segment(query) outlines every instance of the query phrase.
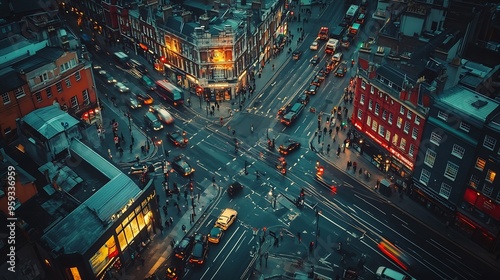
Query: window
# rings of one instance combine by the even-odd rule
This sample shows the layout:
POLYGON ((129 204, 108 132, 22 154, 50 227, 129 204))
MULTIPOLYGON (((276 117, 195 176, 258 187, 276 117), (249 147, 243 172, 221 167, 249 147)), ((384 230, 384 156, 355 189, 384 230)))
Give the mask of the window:
POLYGON ((376 103, 375 106, 375 114, 378 115, 379 115, 380 105, 381 104, 376 103))
POLYGON ((378 134, 383 137, 385 136, 385 128, 381 125, 379 125, 378 130, 378 134))
POLYGON ((469 182, 469 186, 473 187, 474 189, 478 189, 477 188, 479 184, 479 177, 475 176, 476 175, 471 175, 470 181, 469 182))
POLYGON ((484 159, 483 159, 478 157, 476 161, 475 168, 481 170, 482 172, 485 166, 486 162, 484 159))
POLYGON ((470 125, 466 123, 462 122, 461 121, 459 128, 464 131, 467 132, 471 131, 470 130, 470 125))
POLYGON ((386 120, 387 118, 387 111, 385 110, 383 110, 382 117, 383 120, 386 120))
POLYGON ((39 92, 35 93, 35 95, 37 102, 41 102, 42 100, 41 94, 42 93, 39 92))
POLYGON ((415 117, 414 123, 418 125, 420 124, 421 119, 417 114, 415 117))
POLYGON ((360 97, 360 104, 364 105, 365 99, 365 98, 364 94, 361 94, 360 97))
POLYGON ((397 146, 398 140, 398 135, 396 134, 395 133, 392 140, 392 144, 395 146, 397 146))
POLYGON ((414 152, 415 146, 412 144, 411 143, 409 149, 408 154, 413 158, 414 156, 414 152))
POLYGON ((9 104, 10 102, 10 97, 8 92, 4 92, 3 94, 2 92, 2 100, 4 105, 9 104))
POLYGON ((398 117, 397 122, 397 127, 400 128, 401 128, 402 124, 402 120, 404 120, 400 117, 398 117))
POLYGON ((86 90, 82 91, 82 97, 84 106, 85 105, 89 105, 90 103, 89 94, 87 89, 84 89, 86 90))
POLYGON ((76 81, 79 81, 81 78, 80 71, 78 71, 75 73, 75 77, 76 81))
POLYGON ((426 170, 427 169, 422 169, 421 176, 420 174, 419 182, 420 182, 425 185, 427 186, 430 179, 431 174, 430 171, 426 170))
POLYGON ((444 176, 449 179, 453 181, 455 180, 456 176, 458 173, 459 166, 449 161, 448 162, 445 171, 444 176))
POLYGON ((360 109, 358 109, 357 116, 357 118, 361 120, 362 118, 362 110, 360 109))
POLYGON ((374 88, 375 87, 371 86, 370 91, 371 94, 374 94, 374 88))
POLYGON ((409 122, 405 122, 404 132, 407 134, 409 133, 410 127, 410 123, 409 122))
POLYGON ((448 114, 444 112, 440 111, 438 113, 438 118, 443 119, 441 120, 447 121, 448 117, 448 114))
POLYGON ((405 109, 403 105, 401 105, 400 108, 400 114, 404 115, 405 111, 405 109))
POLYGON ((491 196, 493 190, 493 186, 488 184, 484 184, 482 191, 483 194, 487 196, 491 196))
POLYGON ((364 91, 366 88, 366 84, 364 80, 363 79, 361 83, 361 87, 364 91))
POLYGON ((418 129, 414 127, 412 131, 412 137, 413 139, 417 139, 418 135, 418 129))
POLYGON ((488 149, 493 151, 496 144, 496 139, 488 135, 486 135, 483 144, 483 146, 488 149))
POLYGON ((79 107, 77 96, 73 96, 70 101, 71 103, 71 107, 76 109, 80 108, 79 107))
POLYGON ((401 138, 400 143, 400 149, 405 150, 406 143, 406 139, 405 138, 401 138))
POLYGON ((56 83, 56 87, 58 92, 62 92, 63 89, 62 86, 61 82, 57 82, 59 83, 56 83))
POLYGON ((388 123, 392 125, 393 121, 393 117, 392 113, 389 113, 388 123))
POLYGON ((436 157, 436 152, 430 149, 427 149, 426 154, 424 159, 424 163, 428 166, 432 168, 434 164, 436 157))
POLYGON ((67 88, 71 87, 71 83, 69 78, 68 77, 65 81, 66 86, 67 88))
POLYGON ((451 193, 452 187, 449 185, 443 182, 439 191, 439 195, 445 198, 446 199, 448 199, 451 193))
POLYGON ((368 106, 369 110, 372 110, 373 105, 372 107, 373 104, 371 103, 373 103, 371 99, 369 101, 369 105, 368 106))
POLYGON ((435 132, 432 132, 430 138, 430 142, 438 146, 439 146, 440 142, 442 138, 440 135, 435 132))
POLYGON ((43 74, 39 76, 40 81, 43 82, 47 81, 48 80, 48 76, 47 72, 44 72, 43 74))
POLYGON ((411 120, 412 118, 412 113, 409 109, 407 112, 407 119, 411 120))
POLYGON ((367 120, 366 124, 369 126, 371 126, 371 116, 367 116, 367 120))
POLYGON ((488 172, 486 176, 485 180, 491 183, 493 183, 494 180, 496 175, 496 172, 492 171, 493 170, 488 170, 488 172))
POLYGON ((21 87, 17 88, 15 91, 15 95, 17 99, 21 98, 21 97, 25 96, 25 93, 23 88, 21 87))
POLYGON ((51 88, 49 87, 47 88, 46 89, 46 94, 48 99, 50 99, 52 96, 51 88))
POLYGON ((377 127, 378 125, 377 121, 373 120, 372 125, 372 129, 373 131, 377 131, 377 127))
POLYGON ((390 141, 390 138, 391 134, 389 130, 386 130, 385 140, 386 139, 388 141, 390 141))
POLYGON ((465 151, 466 150, 462 147, 456 144, 454 144, 452 150, 451 154, 461 159, 463 158, 465 151))

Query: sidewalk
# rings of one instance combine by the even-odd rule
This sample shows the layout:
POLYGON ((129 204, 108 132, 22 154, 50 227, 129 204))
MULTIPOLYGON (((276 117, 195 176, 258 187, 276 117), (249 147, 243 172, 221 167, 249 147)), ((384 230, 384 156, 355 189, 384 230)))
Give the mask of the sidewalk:
MULTIPOLYGON (((165 263, 171 256, 173 249, 170 243, 171 241, 180 242, 184 236, 195 234, 194 229, 199 222, 204 220, 206 216, 207 210, 211 209, 212 203, 221 191, 221 187, 214 187, 209 179, 204 179, 196 189, 194 195, 185 200, 182 194, 179 198, 175 195, 169 199, 168 211, 167 215, 160 209, 162 220, 162 225, 164 225, 166 220, 172 216, 174 223, 167 228, 164 228, 162 234, 159 229, 156 234, 136 259, 137 261, 127 267, 122 268, 120 272, 115 274, 116 279, 125 280, 141 280, 146 278, 157 272, 161 265, 165 263), (191 221, 192 207, 187 205, 186 201, 194 199, 196 208, 195 211, 196 216, 194 224, 191 221), (177 201, 181 209, 180 214, 174 205, 177 201), (183 224, 187 229, 187 233, 184 233, 182 229, 183 224), (199 188, 204 189, 204 192, 198 194, 199 188), (142 264, 140 260, 145 260, 142 264)), ((166 197, 164 192, 158 192, 160 199, 159 207, 162 208, 166 204, 166 197)), ((155 183, 162 181, 157 179, 155 183)), ((161 274, 157 276, 163 277, 161 274)))
MULTIPOLYGON (((393 205, 422 223, 435 232, 440 234, 444 237, 453 242, 458 246, 471 253, 491 266, 496 268, 500 267, 500 260, 493 255, 483 250, 472 241, 452 226, 446 228, 446 221, 443 219, 434 215, 418 202, 412 199, 412 197, 405 193, 398 194, 394 189, 390 197, 380 194, 376 188, 377 180, 388 179, 392 174, 385 174, 374 165, 367 158, 352 147, 344 149, 342 147, 343 142, 347 137, 349 126, 344 130, 339 130, 338 135, 334 126, 340 126, 338 119, 333 127, 332 137, 327 133, 326 138, 322 137, 319 144, 318 137, 313 135, 309 141, 314 148, 320 158, 344 173, 349 175, 361 185, 372 191, 374 195, 390 201, 393 205), (347 166, 348 160, 352 163, 356 162, 357 166, 356 173, 351 165, 350 169, 347 166), (326 150, 329 143, 331 147, 329 154, 326 150), (340 146, 341 153, 337 157, 337 150, 340 146), (366 170, 371 176, 368 177, 364 174, 366 170), (321 146, 323 146, 323 152, 321 152, 321 146), (364 171, 359 173, 360 168, 364 171)), ((353 105, 349 102, 345 103, 342 99, 336 107, 342 106, 347 108, 348 112, 347 116, 351 116, 353 109, 353 105)), ((326 116, 323 114, 322 123, 323 128, 326 122, 326 116)), ((346 122, 346 116, 342 114, 344 122, 346 122)))

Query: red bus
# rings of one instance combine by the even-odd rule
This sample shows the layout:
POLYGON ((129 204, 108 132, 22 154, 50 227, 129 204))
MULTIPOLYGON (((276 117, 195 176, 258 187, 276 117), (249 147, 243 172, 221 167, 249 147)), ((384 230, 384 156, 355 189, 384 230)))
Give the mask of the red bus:
POLYGON ((184 92, 180 89, 171 83, 166 80, 160 80, 156 81, 156 92, 160 97, 166 101, 170 102, 172 105, 176 106, 180 105, 184 103, 184 92))

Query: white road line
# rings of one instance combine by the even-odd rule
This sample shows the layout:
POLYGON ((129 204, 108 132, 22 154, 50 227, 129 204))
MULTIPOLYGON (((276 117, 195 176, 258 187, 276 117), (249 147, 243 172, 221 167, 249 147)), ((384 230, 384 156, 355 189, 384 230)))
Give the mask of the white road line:
POLYGON ((408 223, 400 218, 393 214, 391 214, 392 216, 400 221, 406 225, 408 225, 408 223))
POLYGON ((405 225, 403 223, 402 227, 406 228, 406 229, 414 234, 416 234, 416 233, 405 225))
MULTIPOLYGON (((215 272, 210 280, 213 280, 214 278, 217 274, 219 270, 220 270, 227 259, 231 254, 234 249, 234 246, 227 255, 222 262, 222 263, 219 267, 215 272)), ((239 242, 240 241, 242 237, 243 237, 245 236, 241 235, 237 242, 238 244, 239 242)))
POLYGON ((386 215, 386 213, 373 205, 373 204, 370 203, 366 200, 357 195, 354 196, 361 200, 367 204, 371 206, 383 214, 386 215))

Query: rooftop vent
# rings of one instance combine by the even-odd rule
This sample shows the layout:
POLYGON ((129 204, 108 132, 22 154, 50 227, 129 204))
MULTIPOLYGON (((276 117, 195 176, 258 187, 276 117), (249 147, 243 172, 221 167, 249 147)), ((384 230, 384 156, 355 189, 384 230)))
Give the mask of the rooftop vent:
POLYGON ((474 102, 471 105, 477 109, 479 109, 487 105, 489 103, 486 101, 482 100, 478 100, 474 102))

